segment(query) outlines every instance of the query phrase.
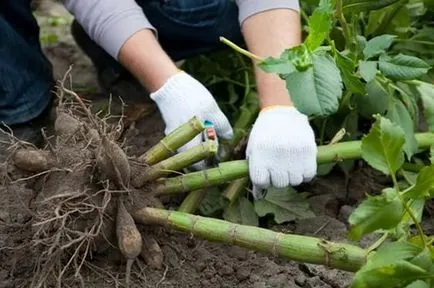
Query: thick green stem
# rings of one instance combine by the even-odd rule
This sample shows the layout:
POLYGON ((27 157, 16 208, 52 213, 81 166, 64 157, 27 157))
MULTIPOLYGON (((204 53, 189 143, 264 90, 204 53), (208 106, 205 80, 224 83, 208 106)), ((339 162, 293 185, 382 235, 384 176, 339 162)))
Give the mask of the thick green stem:
POLYGON ((175 154, 178 149, 191 140, 197 135, 205 128, 203 124, 198 118, 194 117, 186 123, 180 126, 170 133, 154 146, 145 153, 139 157, 139 160, 149 165, 153 165, 175 154))
POLYGON ((366 251, 359 247, 348 244, 331 242, 319 238, 297 235, 280 233, 265 229, 252 226, 235 224, 227 221, 193 215, 185 213, 153 208, 143 208, 134 213, 134 220, 143 224, 154 224, 166 226, 179 231, 190 233, 199 238, 217 242, 231 244, 257 251, 271 253, 275 256, 283 257, 287 259, 305 263, 320 264, 333 268, 354 272, 361 268, 366 262, 366 251))
MULTIPOLYGON (((214 186, 248 176, 248 164, 246 160, 238 160, 221 163, 218 168, 213 168, 159 181, 155 189, 155 194, 160 195, 187 192, 193 190, 214 186)), ((349 141, 328 145, 318 146, 317 163, 324 164, 346 160, 361 159, 361 141, 349 141)), ((419 148, 427 148, 434 144, 434 133, 419 133, 415 135, 417 142, 419 148)))
POLYGON ((247 175, 248 167, 246 160, 238 160, 236 161, 223 162, 218 167, 195 172, 172 178, 165 179, 157 182, 154 192, 157 195, 161 195, 186 192, 203 188, 205 188, 229 182, 247 175))
POLYGON ((220 37, 220 41, 227 45, 239 53, 240 53, 252 59, 253 60, 259 61, 263 61, 264 59, 238 46, 234 43, 224 37, 220 37))
POLYGON ((135 186, 139 187, 143 186, 147 182, 152 181, 162 177, 164 177, 175 171, 178 171, 204 159, 216 155, 218 149, 217 144, 213 141, 206 141, 187 150, 177 154, 152 166, 145 169, 134 181, 135 186))
POLYGON ((336 0, 336 10, 335 15, 337 18, 343 30, 346 46, 347 49, 350 49, 352 44, 352 38, 351 31, 345 18, 343 14, 342 7, 342 0, 336 0))
POLYGON ((205 189, 201 189, 190 192, 181 204, 179 208, 178 209, 179 212, 189 213, 194 214, 196 211, 205 195, 206 191, 205 189))
POLYGON ((242 192, 245 191, 245 188, 249 181, 249 177, 242 177, 244 178, 237 179, 229 184, 228 187, 224 190, 223 195, 231 204, 235 202, 239 197, 242 192))

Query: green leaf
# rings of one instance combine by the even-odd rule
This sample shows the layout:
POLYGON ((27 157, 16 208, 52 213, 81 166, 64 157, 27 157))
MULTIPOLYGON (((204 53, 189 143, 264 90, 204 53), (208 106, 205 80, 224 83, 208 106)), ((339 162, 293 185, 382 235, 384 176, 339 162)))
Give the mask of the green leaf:
POLYGON ((347 89, 353 93, 362 95, 366 94, 366 88, 364 83, 360 79, 354 72, 355 68, 355 65, 351 59, 344 55, 340 52, 336 50, 335 53, 335 60, 337 65, 340 70, 343 81, 347 89))
MULTIPOLYGON (((423 211, 424 210, 425 200, 423 199, 417 199, 412 202, 410 200, 411 205, 409 205, 409 208, 412 212, 419 224, 420 221, 421 223, 423 211)), ((412 225, 414 222, 410 215, 409 215, 407 211, 406 210, 402 218, 401 223, 407 225, 405 224, 409 224, 412 225)))
POLYGON ((409 160, 417 151, 417 143, 416 139, 414 135, 414 124, 413 120, 410 115, 409 112, 401 101, 394 99, 391 104, 391 106, 388 111, 385 117, 391 120, 395 124, 399 125, 404 131, 405 135, 405 139, 404 150, 409 160))
POLYGON ((377 70, 377 62, 375 61, 360 61, 359 64, 359 70, 360 74, 365 81, 369 83, 370 82, 375 79, 376 74, 377 70))
POLYGON ((423 251, 414 257, 410 262, 415 265, 427 271, 431 270, 431 269, 433 265, 429 248, 425 247, 423 251))
POLYGON ((286 77, 286 84, 295 106, 303 113, 310 116, 326 116, 334 113, 337 111, 339 104, 339 100, 342 95, 342 80, 339 72, 332 58, 327 54, 323 55, 313 54, 312 57, 313 66, 304 71, 299 71, 291 74, 286 77))
POLYGON ((392 123, 389 119, 376 115, 376 120, 372 126, 369 133, 363 137, 361 146, 362 150, 362 158, 371 166, 387 175, 392 175, 401 167, 404 162, 404 153, 403 148, 405 141, 405 134, 402 128, 392 123))
POLYGON ((325 39, 329 33, 332 25, 332 21, 331 16, 333 11, 332 7, 329 2, 330 1, 325 0, 321 0, 318 7, 314 11, 308 20, 309 32, 308 36, 305 42, 307 48, 311 51, 313 51, 319 47, 325 39))
POLYGON ((231 222, 240 224, 245 225, 258 226, 258 217, 255 211, 252 203, 245 197, 240 197, 234 204, 230 205, 224 210, 223 215, 224 219, 231 222))
POLYGON ((410 80, 418 78, 426 74, 431 66, 424 61, 414 56, 410 56, 402 54, 397 55, 392 57, 385 55, 380 56, 379 61, 379 68, 382 73, 387 77, 394 80, 410 80))
POLYGON ((270 214, 274 214, 274 220, 279 224, 297 219, 313 218, 315 215, 310 209, 309 204, 306 199, 306 195, 304 193, 300 193, 289 187, 290 188, 281 189, 271 188, 267 190, 266 196, 262 199, 255 201, 254 205, 256 213, 261 217, 270 214))
POLYGON ((399 0, 366 0, 344 0, 343 3, 343 12, 347 14, 355 14, 361 12, 365 12, 380 9, 399 1, 399 0))
POLYGON ((378 114, 383 114, 387 110, 389 103, 389 94, 381 84, 381 83, 376 80, 369 82, 366 86, 368 92, 364 95, 355 95, 354 100, 357 107, 358 112, 364 117, 370 119, 373 115, 378 114))
POLYGON ((259 63, 258 64, 259 67, 266 72, 279 74, 283 74, 284 75, 292 73, 296 71, 296 69, 293 64, 289 61, 284 59, 269 57, 259 63))
POLYGON ((280 57, 282 59, 285 61, 290 61, 295 67, 298 71, 304 71, 313 66, 311 54, 306 45, 302 44, 288 49, 285 49, 282 53, 280 57))
POLYGON ((221 191, 216 187, 209 187, 211 188, 207 188, 207 191, 199 207, 199 211, 204 215, 206 216, 210 216, 223 209, 224 207, 224 202, 223 200, 221 191))
POLYGON ((429 131, 434 132, 434 85, 425 82, 419 81, 416 87, 416 88, 421 97, 422 101, 423 109, 424 113, 424 117, 427 122, 429 130, 429 131))
POLYGON ((352 282, 351 287, 356 288, 365 288, 402 287, 422 278, 426 277, 430 274, 426 270, 410 262, 423 250, 418 247, 408 242, 394 242, 392 243, 385 244, 378 249, 378 250, 368 261, 368 263, 359 270, 354 277, 352 282))
POLYGON ((433 165, 422 168, 417 177, 416 183, 414 187, 409 190, 404 196, 408 199, 412 199, 430 197, 434 197, 434 165, 433 165))
POLYGON ((418 280, 414 282, 407 286, 405 287, 408 288, 429 288, 429 285, 425 282, 421 280, 418 280))
POLYGON ((396 37, 395 35, 383 34, 385 35, 378 36, 371 39, 367 42, 365 48, 363 49, 363 53, 366 59, 368 59, 374 57, 383 53, 389 48, 393 41, 396 37))
MULTIPOLYGON (((352 213, 349 218, 349 222, 351 226, 350 234, 349 235, 352 240, 360 240, 361 237, 367 234, 375 231, 379 229, 391 229, 400 223, 403 210, 403 206, 400 200, 389 195, 383 194, 379 196, 368 196, 352 213)), ((390 194, 395 194, 393 190, 390 194)))

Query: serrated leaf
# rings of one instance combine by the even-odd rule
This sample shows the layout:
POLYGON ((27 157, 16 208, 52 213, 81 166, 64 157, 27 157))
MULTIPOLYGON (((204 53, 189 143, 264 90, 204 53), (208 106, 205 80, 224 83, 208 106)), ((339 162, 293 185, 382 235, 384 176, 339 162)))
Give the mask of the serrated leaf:
POLYGON ((434 165, 433 165, 422 168, 417 177, 416 183, 414 187, 409 190, 404 196, 408 199, 422 198, 429 197, 434 197, 434 165))
POLYGON ((259 67, 266 72, 279 74, 283 74, 284 75, 292 73, 296 71, 296 69, 292 63, 290 61, 278 58, 269 57, 259 63, 258 64, 259 67))
POLYGON ((426 74, 431 66, 421 59, 416 57, 402 54, 397 55, 392 57, 385 55, 380 56, 379 61, 379 68, 382 73, 387 77, 394 80, 410 80, 418 78, 426 74))
POLYGON ((297 219, 311 218, 315 216, 311 210, 305 194, 299 193, 290 187, 288 188, 280 189, 272 188, 268 189, 266 195, 263 199, 257 200, 254 204, 256 213, 261 217, 270 214, 274 215, 275 222, 279 224, 297 219))
POLYGON ((418 280, 412 283, 405 287, 408 288, 429 288, 429 285, 425 282, 421 280, 418 280))
POLYGON ((389 102, 389 94, 381 84, 380 84, 376 79, 366 84, 367 93, 363 95, 363 94, 354 96, 354 100, 357 107, 358 112, 365 118, 370 118, 374 116, 372 115, 379 114, 383 114, 387 110, 389 102))
POLYGON ((355 288, 364 288, 368 287, 372 288, 395 287, 402 287, 422 278, 426 277, 430 274, 426 270, 410 262, 416 256, 423 250, 418 247, 408 242, 395 242, 391 243, 385 244, 368 260, 368 263, 359 270, 353 279, 351 286, 355 288))
POLYGON ((434 132, 434 85, 431 84, 426 82, 419 81, 416 83, 418 83, 415 88, 416 88, 420 96, 421 96, 424 114, 424 117, 428 125, 429 131, 434 132))
POLYGON ((377 70, 377 62, 375 61, 360 61, 359 64, 359 70, 360 74, 365 81, 369 83, 370 82, 375 79, 376 74, 377 70))
POLYGON ((400 200, 396 198, 387 197, 384 194, 379 196, 368 196, 352 213, 349 218, 349 222, 351 226, 350 235, 351 239, 356 240, 360 240, 361 237, 367 234, 375 231, 379 229, 390 229, 396 226, 400 222, 403 210, 403 206, 400 200))
POLYGON ((230 205, 224 210, 223 217, 224 219, 233 223, 236 223, 244 225, 258 226, 258 217, 255 211, 252 203, 245 197, 240 197, 234 204, 230 205))
POLYGON ((405 139, 404 150, 407 156, 407 159, 411 159, 411 158, 417 151, 417 143, 416 139, 414 135, 414 123, 408 111, 402 102, 398 100, 394 99, 385 117, 391 120, 395 124, 401 127, 404 131, 405 135, 405 139))
POLYGON ((369 133, 363 137, 361 146, 362 150, 362 158, 371 166, 387 175, 393 174, 401 167, 404 162, 404 153, 403 148, 405 141, 405 134, 402 128, 393 123, 388 119, 377 115, 375 116, 376 120, 372 126, 369 133))
POLYGON ((331 16, 333 11, 332 7, 329 2, 330 1, 325 0, 321 0, 318 7, 314 11, 308 20, 309 32, 307 39, 304 41, 307 47, 311 52, 318 48, 325 39, 329 33, 331 28, 332 22, 331 16))
POLYGON ((304 71, 299 71, 291 74, 286 77, 286 84, 295 106, 303 113, 310 116, 326 116, 334 113, 337 111, 339 104, 339 100, 342 95, 342 80, 339 72, 333 60, 328 54, 322 55, 312 54, 312 61, 313 65, 304 71), (309 98, 305 96, 309 94, 309 98))
POLYGON ((336 58, 336 63, 338 67, 341 72, 342 79, 344 83, 346 88, 353 93, 357 93, 362 95, 366 94, 366 88, 364 83, 362 83, 361 79, 355 75, 354 70, 355 70, 355 66, 352 60, 344 55, 340 52, 336 50, 335 52, 336 58))
POLYGON ((397 0, 364 0, 344 0, 343 3, 343 12, 353 14, 361 12, 365 12, 380 9, 388 6, 398 1, 400 0, 397 0))
POLYGON ((365 59, 369 59, 383 53, 389 48, 393 41, 396 37, 395 35, 383 34, 385 35, 378 36, 371 39, 367 42, 365 48, 364 46, 363 52, 365 59))

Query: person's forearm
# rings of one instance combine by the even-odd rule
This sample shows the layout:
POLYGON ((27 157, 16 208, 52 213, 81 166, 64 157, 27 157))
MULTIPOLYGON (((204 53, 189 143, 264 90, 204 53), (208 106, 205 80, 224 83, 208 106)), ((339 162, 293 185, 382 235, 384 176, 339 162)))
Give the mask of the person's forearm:
MULTIPOLYGON (((301 30, 300 17, 297 11, 289 9, 276 9, 259 13, 245 20, 242 26, 242 31, 249 51, 261 57, 265 58, 269 56, 279 57, 283 50, 297 45, 301 43, 301 30)), ((262 108, 274 105, 293 105, 284 81, 274 74, 264 72, 256 66, 255 70, 258 92, 260 96, 260 104, 262 108)))
POLYGON ((169 78, 170 77, 178 72, 178 70, 175 64, 164 51, 158 42, 153 32, 148 29, 142 29, 136 33, 126 41, 120 50, 119 57, 119 62, 135 76, 141 83, 145 87, 151 92, 154 92, 164 85, 169 78))

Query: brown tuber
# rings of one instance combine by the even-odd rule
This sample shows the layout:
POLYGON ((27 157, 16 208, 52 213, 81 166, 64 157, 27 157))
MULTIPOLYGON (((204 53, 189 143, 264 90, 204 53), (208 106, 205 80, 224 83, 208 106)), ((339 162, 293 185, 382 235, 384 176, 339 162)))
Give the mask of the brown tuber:
POLYGON ((69 135, 73 134, 79 130, 82 125, 81 124, 79 120, 72 116, 64 112, 60 111, 58 111, 54 125, 54 129, 57 135, 69 135))
POLYGON ((124 151, 114 142, 103 136, 100 145, 97 149, 97 164, 103 178, 108 178, 115 182, 119 188, 124 188, 128 187, 130 179, 131 171, 130 165, 127 157, 124 151))
POLYGON ((50 166, 49 156, 47 152, 41 150, 29 148, 20 149, 14 153, 13 158, 14 164, 19 168, 25 171, 32 172, 40 172, 48 170, 50 166))
POLYGON ((142 248, 142 238, 140 233, 132 217, 128 212, 124 205, 123 201, 119 197, 118 203, 118 207, 116 219, 116 232, 118 243, 119 248, 122 254, 126 257, 127 261, 126 268, 126 286, 129 287, 130 276, 131 272, 131 267, 136 257, 140 255, 142 248))
POLYGON ((140 255, 145 261, 148 266, 152 269, 158 269, 158 270, 162 269, 163 263, 163 253, 158 243, 153 236, 144 234, 143 237, 143 243, 142 250, 140 255))

